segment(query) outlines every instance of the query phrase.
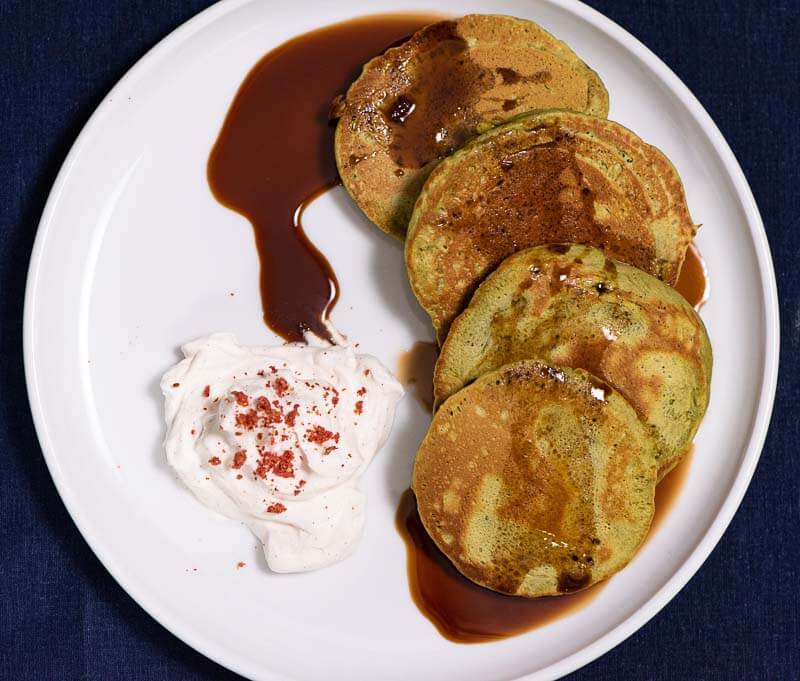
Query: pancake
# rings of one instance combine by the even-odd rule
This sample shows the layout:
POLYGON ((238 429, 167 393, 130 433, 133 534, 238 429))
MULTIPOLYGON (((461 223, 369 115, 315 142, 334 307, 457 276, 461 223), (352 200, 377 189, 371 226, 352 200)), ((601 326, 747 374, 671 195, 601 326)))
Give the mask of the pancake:
POLYGON ((681 180, 671 163, 660 151, 615 122, 571 112, 553 111, 525 115, 494 129, 471 142, 442 163, 433 171, 414 209, 406 244, 406 261, 413 290, 422 306, 428 311, 442 341, 452 320, 465 306, 480 281, 505 258, 517 250, 547 243, 586 243, 602 248, 610 258, 629 263, 672 285, 676 280, 687 248, 696 230, 688 212, 681 180))
POLYGON ((520 359, 537 359, 590 372, 613 387, 627 399, 650 430, 657 445, 657 457, 662 475, 675 465, 691 443, 708 405, 713 354, 705 328, 699 316, 677 291, 652 276, 629 265, 607 259, 600 250, 587 246, 554 245, 531 248, 509 257, 479 287, 466 310, 454 321, 440 354, 434 374, 434 393, 438 404, 481 375, 520 359))
POLYGON ((438 162, 473 136, 524 111, 559 107, 605 116, 608 111, 608 95, 599 77, 560 41, 533 22, 504 16, 471 15, 452 21, 442 21, 421 29, 402 45, 390 49, 366 64, 360 77, 350 87, 344 100, 335 104, 331 115, 339 117, 335 143, 336 161, 343 184, 364 213, 383 231, 403 239, 415 200, 427 176, 438 162))
POLYGON ((531 597, 560 594, 585 588, 614 574, 628 563, 647 534, 653 516, 656 479, 655 444, 630 405, 614 390, 587 372, 524 360, 485 374, 446 401, 436 413, 416 456, 412 483, 422 521, 428 533, 461 573, 474 582, 501 593, 531 597))

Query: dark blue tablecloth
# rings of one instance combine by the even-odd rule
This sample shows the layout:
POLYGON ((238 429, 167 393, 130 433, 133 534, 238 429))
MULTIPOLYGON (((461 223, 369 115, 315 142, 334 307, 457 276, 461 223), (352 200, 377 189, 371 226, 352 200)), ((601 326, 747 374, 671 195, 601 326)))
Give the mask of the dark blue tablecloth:
MULTIPOLYGON (((0 345, 0 674, 3 679, 69 680, 238 679, 185 645, 152 620, 109 576, 81 538, 60 501, 43 462, 26 401, 21 350, 22 305, 27 262, 47 193, 74 138, 107 91, 148 48, 208 4, 207 0, 50 0, 0 0, 0 345)), ((570 678, 595 681, 626 679, 799 679, 800 671, 800 600, 798 596, 800 526, 800 410, 797 374, 800 363, 800 241, 800 167, 800 4, 795 0, 760 1, 736 0, 594 0, 591 4, 630 31, 658 54, 694 91, 720 127, 743 166, 761 210, 773 252, 781 296, 783 351, 781 377, 771 431, 755 478, 740 509, 722 541, 690 584, 651 622, 616 649, 570 678)))

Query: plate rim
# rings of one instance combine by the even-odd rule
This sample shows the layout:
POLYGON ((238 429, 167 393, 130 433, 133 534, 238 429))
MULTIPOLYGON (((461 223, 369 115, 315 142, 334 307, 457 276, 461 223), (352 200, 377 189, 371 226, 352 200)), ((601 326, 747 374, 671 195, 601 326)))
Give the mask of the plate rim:
MULTIPOLYGON (((739 470, 716 517, 681 566, 643 605, 615 627, 578 651, 542 669, 517 677, 515 681, 528 681, 559 678, 588 664, 618 645, 646 624, 676 596, 699 569, 717 545, 739 507, 758 464, 769 427, 775 399, 779 364, 780 328, 777 286, 771 252, 761 216, 750 187, 739 163, 718 127, 694 94, 666 64, 639 40, 607 16, 578 0, 539 0, 587 21, 611 40, 625 47, 651 71, 687 109, 711 143, 726 172, 741 203, 754 247, 760 281, 764 289, 763 308, 765 343, 759 403, 739 470)), ((232 657, 222 647, 189 631, 180 619, 163 610, 145 590, 132 585, 124 567, 118 565, 101 540, 86 530, 78 502, 72 497, 60 472, 45 422, 38 386, 34 340, 34 324, 41 262, 57 204, 79 155, 96 123, 113 105, 114 95, 181 41, 252 0, 220 0, 175 28, 133 64, 105 96, 84 125, 63 162, 50 192, 38 225, 27 274, 23 316, 23 358, 28 399, 37 436, 48 470, 61 499, 81 535, 103 566, 126 592, 150 617, 196 651, 228 669, 248 678, 289 681, 285 678, 232 657)))

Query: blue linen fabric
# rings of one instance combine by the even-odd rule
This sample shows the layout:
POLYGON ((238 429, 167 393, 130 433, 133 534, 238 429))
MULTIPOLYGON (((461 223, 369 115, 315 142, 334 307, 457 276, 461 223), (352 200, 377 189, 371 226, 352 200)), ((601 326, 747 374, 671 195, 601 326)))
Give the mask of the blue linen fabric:
MULTIPOLYGON (((104 94, 148 48, 209 3, 203 0, 97 0, 67 1, 0 0, 0 368, 0 678, 22 681, 206 679, 215 681, 239 678, 189 648, 151 619, 114 581, 85 544, 60 501, 43 461, 27 405, 22 363, 21 322, 26 269, 38 221, 50 187, 71 143, 104 94)), ((687 587, 653 620, 616 649, 569 677, 574 680, 665 679, 800 679, 800 550, 800 459, 797 455, 800 433, 798 373, 800 366, 800 248, 797 235, 800 212, 800 52, 800 4, 795 0, 752 1, 746 0, 592 0, 591 4, 642 40, 684 80, 718 123, 742 165, 760 206, 773 252, 781 296, 783 350, 781 376, 773 422, 762 458, 746 498, 722 541, 687 587)))

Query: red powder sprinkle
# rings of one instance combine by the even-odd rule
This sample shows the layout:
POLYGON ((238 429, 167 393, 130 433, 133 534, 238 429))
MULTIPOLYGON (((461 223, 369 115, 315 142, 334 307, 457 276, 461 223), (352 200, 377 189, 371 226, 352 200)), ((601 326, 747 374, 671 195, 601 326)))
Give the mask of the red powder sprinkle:
POLYGON ((236 478, 237 480, 241 480, 243 477, 243 475, 241 474, 237 474, 236 478))
POLYGON ((306 431, 306 439, 310 442, 320 445, 331 439, 338 443, 339 439, 339 433, 334 433, 319 425, 317 425, 306 431))
POLYGON ((355 403, 354 411, 356 415, 361 415, 363 412, 363 401, 360 400, 355 403))
POLYGON ((191 435, 195 435, 196 434, 196 430, 195 429, 191 429, 191 435))
POLYGON ((210 395, 210 385, 206 385, 202 393, 202 396, 206 398, 208 398, 210 395))
POLYGON ((244 393, 240 391, 232 391, 231 395, 232 394, 236 400, 237 404, 240 406, 245 407, 249 405, 249 397, 244 393))
POLYGON ((286 511, 286 506, 279 502, 278 503, 274 503, 270 505, 266 508, 266 512, 271 513, 278 514, 282 513, 286 511))
POLYGON ((275 405, 275 410, 271 407, 268 400, 262 397, 257 400, 257 408, 259 412, 263 412, 263 418, 266 424, 277 423, 282 422, 282 413, 280 409, 280 405, 276 400, 275 405))
POLYGON ((235 453, 234 455, 232 467, 235 469, 239 469, 243 466, 247 459, 246 450, 243 449, 235 453))
POLYGON ((269 368, 270 372, 274 374, 277 373, 277 368, 274 366, 270 365, 269 368))
POLYGON ((214 466, 220 465, 221 463, 221 459, 216 456, 212 456, 208 461, 208 463, 214 466))
POLYGON ((238 561, 236 565, 237 569, 240 569, 245 567, 246 565, 246 563, 242 561, 238 561))
POLYGON ((295 425, 296 419, 299 414, 299 404, 295 404, 290 412, 285 415, 285 420, 286 424, 290 427, 294 427, 295 425))
POLYGON ((173 383, 172 386, 174 388, 176 388, 180 386, 180 383, 173 383))
POLYGON ((251 410, 244 413, 237 413, 235 418, 236 426, 249 430, 255 429, 259 422, 259 419, 256 410, 251 410))
POLYGON ((294 477, 294 471, 293 464, 294 456, 292 450, 287 450, 279 455, 274 452, 260 451, 261 456, 254 474, 263 481, 270 472, 277 477, 290 478, 294 477))
POLYGON ((357 395, 360 396, 364 396, 367 392, 367 391, 366 387, 362 386, 357 392, 357 395))
POLYGON ((261 396, 255 400, 255 408, 247 412, 236 414, 236 426, 249 430, 253 430, 257 427, 265 427, 272 424, 281 422, 283 420, 281 410, 273 408, 265 397, 261 396))
POLYGON ((293 461, 294 457, 292 450, 285 450, 280 456, 273 469, 273 473, 277 476, 287 478, 294 477, 293 461))
POLYGON ((366 376, 369 376, 371 374, 371 370, 369 369, 365 369, 363 373, 365 377, 366 376))
POLYGON ((256 375, 263 378, 265 375, 265 371, 263 370, 259 370, 256 375))
POLYGON ((274 388, 279 397, 281 397, 286 394, 289 390, 289 385, 285 378, 280 377, 274 381, 274 388))

